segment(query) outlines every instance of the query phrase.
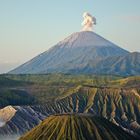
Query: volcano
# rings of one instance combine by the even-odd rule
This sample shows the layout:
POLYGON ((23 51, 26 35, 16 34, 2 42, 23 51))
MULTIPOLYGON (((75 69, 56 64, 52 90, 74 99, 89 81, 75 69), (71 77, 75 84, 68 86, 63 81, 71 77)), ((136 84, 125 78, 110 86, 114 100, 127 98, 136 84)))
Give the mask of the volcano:
POLYGON ((130 140, 136 140, 136 139, 124 131, 119 127, 102 118, 97 117, 87 114, 70 114, 72 115, 66 114, 62 114, 60 115, 56 115, 48 117, 48 118, 41 123, 36 127, 27 133, 18 140, 48 140, 74 140, 121 140, 125 139, 130 140))
POLYGON ((130 75, 140 75, 140 53, 136 52, 135 53, 131 53, 124 49, 107 40, 102 37, 91 31, 81 31, 83 32, 78 32, 74 33, 45 52, 37 56, 31 60, 22 65, 15 69, 9 72, 11 74, 39 74, 56 73, 85 74, 111 74, 127 76, 130 75))
MULTIPOLYGON (((111 42, 107 40, 95 33, 91 31, 80 31, 82 32, 78 32, 74 33, 65 39, 61 41, 47 51, 43 52, 45 53, 40 54, 31 60, 22 65, 15 69, 9 72, 11 74, 31 74, 64 73, 78 73, 91 74, 89 73, 96 74, 109 74, 111 67, 111 74, 115 74, 130 75, 140 74, 140 65, 136 66, 138 64, 134 61, 139 62, 140 57, 140 53, 133 53, 132 56, 132 60, 133 59, 135 54, 137 55, 135 61, 134 59, 133 62, 132 67, 134 64, 134 68, 133 71, 127 67, 127 64, 124 69, 122 74, 122 69, 117 69, 113 67, 114 63, 118 61, 119 60, 120 62, 122 57, 123 59, 123 63, 129 58, 129 61, 131 61, 131 53, 126 50, 123 49, 111 42), (129 55, 129 57, 124 57, 125 56, 126 56, 129 55), (135 67, 136 69, 137 67, 136 72, 135 71, 135 67)), ((115 67, 119 67, 120 63, 116 64, 115 63, 115 67)))

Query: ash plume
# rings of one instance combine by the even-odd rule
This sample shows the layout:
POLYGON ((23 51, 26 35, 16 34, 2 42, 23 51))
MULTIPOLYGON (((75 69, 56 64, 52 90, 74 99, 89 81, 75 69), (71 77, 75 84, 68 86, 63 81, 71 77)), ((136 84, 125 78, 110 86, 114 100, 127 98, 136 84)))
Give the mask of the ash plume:
POLYGON ((96 18, 91 15, 90 13, 86 12, 83 14, 84 21, 82 23, 83 29, 81 30, 86 31, 92 31, 93 29, 93 24, 96 25, 96 18))

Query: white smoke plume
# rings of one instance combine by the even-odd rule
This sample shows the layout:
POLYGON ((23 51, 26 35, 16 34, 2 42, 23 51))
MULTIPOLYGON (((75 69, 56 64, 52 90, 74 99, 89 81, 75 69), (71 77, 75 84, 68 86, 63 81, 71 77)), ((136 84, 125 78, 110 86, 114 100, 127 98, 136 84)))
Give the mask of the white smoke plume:
POLYGON ((92 16, 92 15, 87 12, 86 11, 83 15, 84 21, 82 23, 83 29, 81 30, 86 31, 92 31, 93 29, 93 25, 96 25, 96 18, 92 16))

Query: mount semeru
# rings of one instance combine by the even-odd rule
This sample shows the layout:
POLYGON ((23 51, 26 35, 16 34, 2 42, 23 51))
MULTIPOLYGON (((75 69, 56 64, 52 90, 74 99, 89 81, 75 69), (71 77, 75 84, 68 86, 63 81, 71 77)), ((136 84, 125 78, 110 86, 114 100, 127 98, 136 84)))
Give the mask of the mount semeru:
POLYGON ((111 74, 127 76, 128 75, 139 75, 140 73, 140 53, 136 52, 135 53, 131 53, 121 48, 93 32, 89 31, 81 31, 83 32, 78 32, 74 33, 45 52, 37 56, 31 60, 22 65, 15 69, 9 72, 11 74, 37 74, 58 73, 68 73, 75 74, 79 73, 84 74, 111 74))

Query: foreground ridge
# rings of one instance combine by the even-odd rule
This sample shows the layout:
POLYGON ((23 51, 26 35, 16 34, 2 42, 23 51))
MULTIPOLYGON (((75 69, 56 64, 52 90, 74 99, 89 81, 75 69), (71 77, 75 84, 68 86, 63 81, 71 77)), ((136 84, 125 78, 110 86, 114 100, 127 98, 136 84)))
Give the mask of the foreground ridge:
POLYGON ((121 140, 125 139, 130 140, 135 140, 135 138, 127 133, 119 127, 111 123, 105 119, 88 114, 63 114, 59 115, 54 115, 49 117, 41 123, 36 127, 29 132, 27 133, 18 140, 49 140, 95 140, 121 140))

